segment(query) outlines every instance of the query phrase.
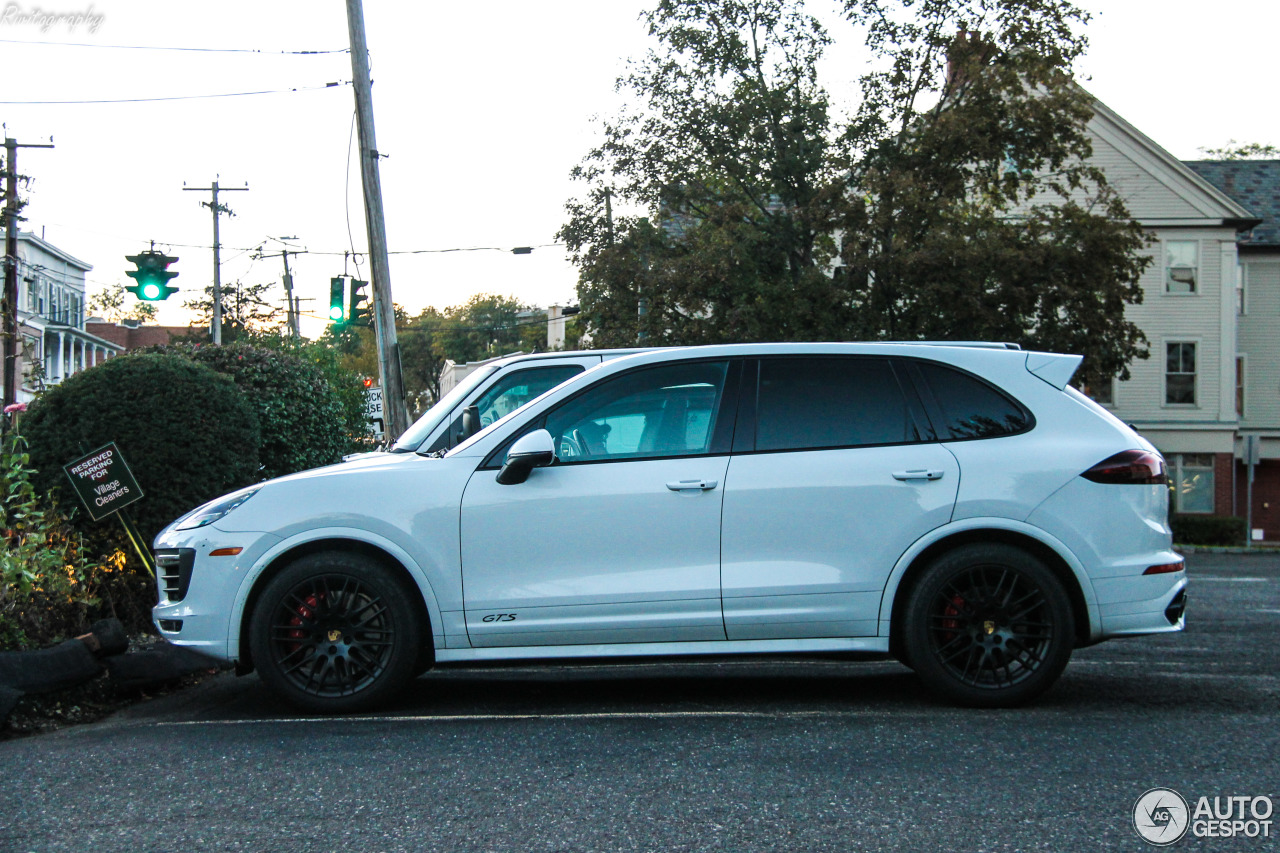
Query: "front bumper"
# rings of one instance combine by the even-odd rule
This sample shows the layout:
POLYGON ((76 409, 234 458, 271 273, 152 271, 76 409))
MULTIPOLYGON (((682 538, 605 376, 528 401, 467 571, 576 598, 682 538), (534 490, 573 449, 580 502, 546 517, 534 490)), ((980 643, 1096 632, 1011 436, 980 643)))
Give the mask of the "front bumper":
POLYGON ((278 540, 275 536, 259 533, 226 533, 211 525, 194 531, 164 532, 155 542, 159 603, 152 609, 152 617, 162 637, 174 644, 191 648, 225 662, 235 662, 239 655, 239 609, 242 605, 241 595, 252 569, 266 550, 278 540))

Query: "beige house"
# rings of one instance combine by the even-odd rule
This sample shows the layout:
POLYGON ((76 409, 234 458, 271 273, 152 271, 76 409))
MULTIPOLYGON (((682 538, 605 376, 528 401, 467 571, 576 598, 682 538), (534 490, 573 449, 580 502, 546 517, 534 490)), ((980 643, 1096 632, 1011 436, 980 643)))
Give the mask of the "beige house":
MULTIPOLYGON (((1280 255, 1249 254, 1249 234, 1265 220, 1188 164, 1181 162, 1099 101, 1089 127, 1094 148, 1093 161, 1104 170, 1111 185, 1123 196, 1134 218, 1149 230, 1152 263, 1142 278, 1143 304, 1129 307, 1126 315, 1147 334, 1151 358, 1132 362, 1130 379, 1092 390, 1097 399, 1150 439, 1167 457, 1174 486, 1175 512, 1244 516, 1240 435, 1251 431, 1269 435, 1266 454, 1280 459, 1280 330, 1280 255)), ((1260 512, 1255 500, 1254 528, 1262 528, 1265 539, 1280 539, 1280 513, 1260 512)))

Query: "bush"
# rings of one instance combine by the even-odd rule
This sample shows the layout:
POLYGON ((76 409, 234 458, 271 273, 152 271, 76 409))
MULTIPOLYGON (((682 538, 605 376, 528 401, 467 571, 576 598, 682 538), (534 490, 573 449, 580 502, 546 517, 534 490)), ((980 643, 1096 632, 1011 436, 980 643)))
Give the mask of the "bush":
POLYGON ((187 357, 231 378, 256 413, 261 437, 257 453, 262 466, 261 477, 267 479, 338 462, 344 454, 357 448, 358 433, 364 430, 363 388, 354 375, 347 377, 348 388, 335 388, 321 366, 307 359, 305 345, 294 345, 291 352, 283 341, 275 339, 280 349, 239 342, 223 346, 180 343, 154 348, 150 351, 187 357))
MULTIPOLYGON (((29 409, 21 423, 29 445, 35 485, 42 491, 62 490, 64 506, 78 503, 62 470, 62 466, 110 442, 116 442, 145 496, 126 510, 135 519, 147 543, 169 522, 200 504, 260 479, 258 419, 233 381, 183 356, 163 354, 131 354, 114 358, 71 377, 44 393, 29 409)), ((91 542, 99 546, 104 535, 109 543, 103 553, 113 552, 120 541, 116 523, 104 521, 95 530, 91 542)))
POLYGON ((0 609, 0 650, 41 647, 86 632, 90 624, 101 615, 123 616, 126 621, 137 622, 138 614, 127 608, 115 609, 114 601, 129 602, 139 597, 123 569, 123 554, 116 553, 106 563, 87 560, 82 540, 47 498, 39 498, 30 480, 29 460, 21 437, 10 433, 0 447, 0 609))
POLYGON ((1242 546, 1245 541, 1245 520, 1239 517, 1192 515, 1174 515, 1171 520, 1174 541, 1179 544, 1213 546, 1242 546))

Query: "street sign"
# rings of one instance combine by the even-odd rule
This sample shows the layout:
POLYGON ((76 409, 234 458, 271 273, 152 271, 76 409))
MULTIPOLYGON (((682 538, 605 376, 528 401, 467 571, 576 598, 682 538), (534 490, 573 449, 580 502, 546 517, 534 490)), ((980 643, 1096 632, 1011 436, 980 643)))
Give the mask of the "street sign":
POLYGON ((142 492, 115 444, 111 443, 65 466, 64 470, 79 497, 95 522, 144 497, 142 492))
POLYGON ((383 392, 382 387, 371 387, 366 389, 366 417, 369 421, 376 436, 382 438, 385 430, 384 423, 383 392))

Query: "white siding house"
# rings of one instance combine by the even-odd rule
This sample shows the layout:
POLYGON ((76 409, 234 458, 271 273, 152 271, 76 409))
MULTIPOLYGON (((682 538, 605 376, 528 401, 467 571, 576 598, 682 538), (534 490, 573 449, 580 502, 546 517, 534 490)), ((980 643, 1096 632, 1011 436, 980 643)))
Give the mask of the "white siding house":
POLYGON ((17 368, 21 377, 17 400, 28 402, 42 389, 59 383, 71 375, 121 352, 120 346, 85 331, 86 312, 85 273, 91 270, 91 266, 31 233, 19 232, 17 246, 18 268, 18 321, 22 344, 17 368))

